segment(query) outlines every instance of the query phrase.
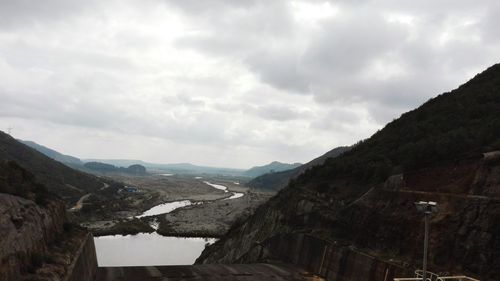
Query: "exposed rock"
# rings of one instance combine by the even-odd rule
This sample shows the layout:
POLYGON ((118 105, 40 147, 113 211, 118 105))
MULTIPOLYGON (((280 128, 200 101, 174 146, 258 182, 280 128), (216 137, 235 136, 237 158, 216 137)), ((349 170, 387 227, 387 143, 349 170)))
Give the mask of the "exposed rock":
MULTIPOLYGON (((78 254, 77 250, 87 237, 87 232, 73 226, 66 221, 66 213, 64 201, 48 193, 44 187, 34 182, 34 176, 14 163, 1 163, 0 169, 0 280, 5 281, 32 280, 61 280, 70 274, 70 266, 78 254)), ((93 272, 91 267, 88 272, 93 272)))
MULTIPOLYGON (((305 188, 299 193, 289 188, 257 210, 255 215, 242 225, 233 227, 225 238, 207 248, 197 262, 202 263, 252 263, 273 260, 272 249, 279 243, 287 245, 285 234, 298 233, 308 233, 313 237, 336 244, 337 254, 346 253, 355 246, 358 252, 371 256, 380 263, 395 264, 410 273, 413 269, 407 265, 419 266, 422 253, 422 216, 414 209, 413 202, 421 200, 436 200, 440 205, 440 213, 432 218, 431 225, 430 256, 430 270, 467 273, 487 279, 500 276, 500 197, 492 197, 500 191, 499 166, 492 167, 483 163, 463 163, 451 166, 420 170, 403 177, 392 177, 384 184, 371 189, 350 204, 345 205, 336 198, 336 194, 327 193, 321 197, 305 188), (394 184, 395 179, 403 179, 402 184, 394 184), (461 192, 451 192, 448 187, 452 188, 461 192)), ((334 280, 361 280, 353 274, 351 279, 331 279, 334 280)), ((338 271, 331 275, 340 278, 338 271)), ((330 185, 337 186, 344 183, 338 182, 330 185)), ((350 268, 356 270, 354 265, 346 265, 350 268)), ((351 260, 353 264, 360 260, 351 260)))
POLYGON ((500 150, 500 63, 488 69, 457 89, 429 100, 417 109, 405 113, 368 139, 359 142, 349 151, 335 158, 329 158, 321 165, 308 169, 260 208, 243 224, 233 226, 226 236, 207 248, 197 262, 202 263, 254 263, 276 258, 283 261, 286 246, 293 249, 297 237, 310 237, 312 242, 306 243, 317 250, 290 250, 291 260, 314 252, 309 260, 313 266, 295 261, 298 266, 306 266, 321 276, 333 281, 375 281, 390 280, 390 270, 380 275, 380 270, 388 270, 388 265, 400 267, 404 273, 421 267, 423 236, 423 215, 415 210, 414 201, 438 201, 440 211, 431 217, 429 267, 430 271, 464 274, 484 280, 500 280, 500 162, 486 152, 500 150), (318 272, 317 256, 323 256, 329 272, 318 272))
POLYGON ((218 200, 211 202, 205 202, 200 205, 193 205, 177 209, 167 214, 157 216, 160 224, 157 232, 162 235, 169 236, 220 237, 225 234, 233 223, 240 223, 246 220, 255 210, 260 205, 269 199, 271 195, 267 193, 260 193, 248 192, 243 197, 227 200, 218 200))

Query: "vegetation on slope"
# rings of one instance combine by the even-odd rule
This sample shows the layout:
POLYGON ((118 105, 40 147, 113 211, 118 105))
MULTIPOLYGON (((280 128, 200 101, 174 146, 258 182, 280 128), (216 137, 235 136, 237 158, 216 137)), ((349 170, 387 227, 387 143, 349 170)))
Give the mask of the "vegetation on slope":
POLYGON ((291 164, 278 162, 277 160, 266 165, 260 166, 256 166, 249 169, 242 174, 245 176, 252 177, 256 177, 269 173, 275 173, 279 172, 293 169, 298 167, 302 164, 298 163, 295 163, 291 164))
POLYGON ((60 196, 72 205, 75 202, 84 194, 96 191, 104 185, 97 177, 74 170, 61 163, 54 160, 31 148, 17 141, 9 135, 0 131, 0 160, 7 161, 14 161, 22 167, 35 175, 36 181, 46 186, 48 190, 60 196))
POLYGON ((137 164, 130 165, 130 166, 126 168, 122 167, 117 167, 113 165, 99 162, 89 162, 84 164, 84 167, 92 171, 102 173, 123 173, 137 175, 145 175, 146 173, 146 169, 144 166, 137 164))
MULTIPOLYGON (((333 243, 334 257, 326 268, 331 268, 336 280, 384 280, 366 278, 366 268, 375 268, 359 262, 356 257, 367 256, 389 264, 396 264, 411 271, 421 267, 422 215, 417 212, 413 203, 420 200, 440 202, 440 212, 431 219, 432 229, 430 244, 429 266, 434 270, 476 274, 482 280, 496 280, 499 275, 500 240, 497 234, 500 220, 500 179, 497 153, 488 153, 489 158, 483 158, 483 153, 500 149, 500 65, 495 65, 452 92, 443 94, 430 100, 417 109, 404 114, 368 139, 359 143, 339 157, 327 159, 324 164, 310 168, 258 209, 247 221, 235 224, 225 236, 205 250, 196 263, 239 262, 263 262, 274 259, 272 241, 277 241, 276 247, 295 247, 298 240, 279 238, 295 234, 306 234, 333 243), (345 268, 351 268, 360 275, 347 276, 345 268)), ((281 261, 289 261, 287 257, 281 261)))
POLYGON ((318 180, 334 178, 356 178, 366 182, 379 182, 384 180, 390 175, 460 159, 481 157, 481 153, 488 151, 500 149, 500 65, 496 64, 454 91, 442 94, 430 100, 417 109, 403 114, 399 119, 392 121, 370 138, 356 144, 352 150, 336 158, 327 159, 324 165, 311 168, 298 178, 297 183, 303 183, 313 180, 318 180))
POLYGON ((22 143, 55 160, 68 165, 83 165, 83 162, 78 158, 68 155, 63 154, 57 151, 41 145, 36 143, 32 141, 18 140, 22 143))
POLYGON ((317 165, 321 165, 329 158, 333 158, 338 156, 344 152, 350 150, 350 147, 338 147, 333 149, 319 157, 305 164, 290 170, 272 173, 268 173, 257 177, 253 179, 249 182, 246 185, 254 189, 268 191, 277 191, 283 188, 288 184, 290 180, 294 179, 307 169, 317 165))

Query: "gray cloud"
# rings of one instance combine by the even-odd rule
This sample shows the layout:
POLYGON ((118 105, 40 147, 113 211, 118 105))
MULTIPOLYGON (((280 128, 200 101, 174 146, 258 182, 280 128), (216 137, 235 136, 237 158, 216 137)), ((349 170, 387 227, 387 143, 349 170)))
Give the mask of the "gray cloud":
POLYGON ((303 111, 297 108, 281 105, 265 105, 253 107, 247 106, 245 111, 251 114, 254 114, 266 120, 287 121, 307 118, 307 117, 311 115, 309 112, 303 111))
POLYGON ((45 145, 71 149, 80 145, 88 157, 99 157, 98 153, 124 158, 131 156, 163 162, 188 161, 222 166, 249 166, 273 160, 306 162, 334 146, 350 144, 367 137, 386 123, 441 92, 451 90, 500 58, 500 35, 497 27, 500 7, 496 1, 473 2, 464 0, 426 1, 371 0, 349 1, 279 1, 245 0, 176 1, 172 0, 126 1, 6 1, 0 1, 0 126, 18 126, 19 138, 48 141, 45 145), (153 153, 133 142, 148 142, 157 150, 165 149, 172 153, 153 153), (58 138, 44 135, 44 131, 35 125, 58 130, 58 138))
POLYGON ((26 0, 0 0, 0 29, 11 28, 27 27, 46 22, 54 22, 63 19, 69 19, 82 13, 87 11, 96 4, 93 0, 86 1, 68 0, 50 0, 46 1, 26 0))
MULTIPOLYGON (((478 71, 493 63, 491 53, 483 42, 499 37, 490 35, 475 42, 468 36, 478 36, 479 25, 488 25, 487 31, 497 31, 489 21, 496 21, 492 16, 482 19, 483 14, 487 13, 485 7, 466 1, 439 3, 406 3, 402 5, 400 1, 387 1, 383 3, 368 1, 341 3, 338 15, 326 20, 320 20, 317 28, 296 36, 293 31, 285 31, 289 36, 282 38, 277 33, 273 39, 263 36, 248 44, 251 33, 239 28, 238 19, 232 19, 232 26, 224 25, 224 34, 232 34, 221 42, 220 37, 213 31, 213 36, 205 37, 198 49, 204 52, 211 41, 211 53, 220 54, 237 53, 262 82, 295 93, 312 94, 318 102, 331 102, 350 100, 355 102, 372 100, 373 104, 393 105, 392 114, 378 114, 377 106, 369 106, 372 116, 382 123, 404 111, 416 106, 430 97, 463 82, 471 72, 478 71), (298 36, 304 44, 293 44, 298 36), (426 81, 427 88, 420 87, 421 81, 426 81), (448 40, 440 46, 439 40, 448 40)), ((281 13, 276 16, 278 22, 283 18, 291 18, 290 14, 281 13)), ((297 24, 283 25, 291 29, 301 29, 297 24)), ((222 30, 216 19, 211 28, 222 30)), ((196 47, 197 41, 190 41, 191 47, 196 47)), ((253 9, 262 3, 254 2, 253 9)))

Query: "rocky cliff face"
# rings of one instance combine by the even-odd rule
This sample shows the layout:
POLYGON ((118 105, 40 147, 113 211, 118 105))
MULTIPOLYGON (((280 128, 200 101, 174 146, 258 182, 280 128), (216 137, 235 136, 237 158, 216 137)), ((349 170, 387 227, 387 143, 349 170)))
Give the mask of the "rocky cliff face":
POLYGON ((0 163, 0 280, 4 281, 17 280, 61 280, 69 274, 68 270, 82 241, 86 238, 86 232, 72 227, 66 221, 66 212, 64 202, 46 191, 44 187, 34 182, 34 176, 13 162, 0 163))
POLYGON ((273 198, 256 210, 255 214, 245 222, 233 226, 226 236, 205 250, 197 262, 202 263, 264 262, 271 260, 288 261, 307 268, 329 280, 342 281, 370 280, 375 281, 389 280, 398 274, 407 275, 421 266, 423 242, 423 215, 417 212, 414 205, 416 201, 438 201, 441 210, 431 218, 429 269, 436 272, 447 272, 473 275, 483 280, 500 280, 500 157, 500 65, 494 65, 454 91, 440 95, 388 124, 370 138, 354 145, 352 149, 335 158, 329 158, 321 165, 309 168, 273 198))
MULTIPOLYGON (((292 259, 294 255, 281 254, 279 246, 289 248, 293 246, 297 235, 306 234, 330 245, 331 259, 333 270, 328 277, 334 280, 384 280, 382 275, 359 275, 363 272, 355 263, 366 264, 367 256, 371 267, 374 263, 395 266, 399 272, 408 274, 419 267, 422 254, 422 217, 415 209, 413 203, 420 200, 434 200, 440 204, 440 212, 431 220, 430 269, 437 272, 467 273, 488 280, 497 280, 500 276, 500 165, 479 160, 475 160, 456 164, 418 170, 410 174, 396 175, 390 178, 384 183, 370 188, 351 202, 346 202, 333 192, 319 193, 312 187, 288 188, 259 209, 253 217, 242 225, 234 226, 225 238, 207 248, 197 262, 202 263, 212 263, 259 262, 292 259)), ((355 189, 354 183, 338 182, 329 183, 331 189, 342 189, 347 185, 355 189)), ((322 256, 323 250, 309 255, 322 256)))

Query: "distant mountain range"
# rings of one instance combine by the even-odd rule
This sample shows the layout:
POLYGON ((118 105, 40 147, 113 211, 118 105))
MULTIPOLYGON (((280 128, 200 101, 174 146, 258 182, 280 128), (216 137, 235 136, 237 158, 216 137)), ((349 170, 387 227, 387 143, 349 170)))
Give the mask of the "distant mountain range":
MULTIPOLYGON (((85 194, 95 191, 104 186, 100 179, 92 175, 88 174, 72 169, 34 149, 18 141, 0 130, 0 162, 13 161, 30 172, 35 176, 36 181, 46 186, 48 190, 62 197, 68 204, 72 204, 85 194)), ((41 149, 55 157, 61 157, 62 154, 54 153, 54 151, 37 145, 37 149, 41 149)), ((73 160, 72 158, 64 158, 73 160)))
POLYGON ((146 173, 146 168, 143 166, 138 164, 134 164, 127 167, 117 167, 113 165, 99 162, 88 162, 84 164, 85 168, 94 172, 101 173, 99 174, 114 173, 122 173, 136 175, 145 175, 146 173))
POLYGON ((263 166, 256 166, 249 169, 242 173, 245 176, 254 178, 265 174, 273 174, 279 172, 293 169, 302 165, 301 163, 297 163, 291 164, 283 163, 276 161, 275 161, 263 166))
MULTIPOLYGON (((81 170, 85 172, 102 172, 101 169, 90 169, 86 163, 93 162, 115 166, 115 170, 124 167, 121 172, 126 171, 127 167, 134 165, 140 165, 144 167, 149 171, 156 172, 179 174, 206 174, 219 175, 240 176, 252 178, 268 173, 274 173, 283 171, 293 169, 301 165, 300 163, 288 164, 275 161, 266 165, 253 167, 247 170, 243 169, 239 169, 218 167, 200 166, 189 163, 162 164, 146 162, 141 160, 131 159, 80 159, 76 157, 63 154, 57 151, 31 141, 19 140, 19 141, 53 159, 73 168, 81 170)), ((95 165, 91 166, 95 168, 95 165)))
POLYGON ((85 162, 97 162, 123 167, 127 167, 134 164, 138 164, 146 167, 148 171, 149 171, 178 174, 216 174, 223 175, 240 176, 246 170, 242 169, 224 168, 218 167, 200 166, 188 163, 184 163, 162 164, 146 162, 141 160, 127 159, 84 159, 85 162))
POLYGON ((82 165, 84 164, 79 158, 63 154, 57 151, 36 143, 32 141, 24 140, 19 140, 18 138, 18 141, 34 149, 55 160, 64 163, 74 165, 82 165))
POLYGON ((319 157, 303 165, 300 165, 290 169, 278 172, 262 174, 262 175, 256 177, 247 183, 247 187, 248 186, 254 189, 269 191, 277 191, 283 188, 288 184, 290 180, 294 179, 309 168, 314 166, 323 164, 326 159, 336 157, 345 152, 351 149, 351 147, 343 146, 333 149, 319 157))

